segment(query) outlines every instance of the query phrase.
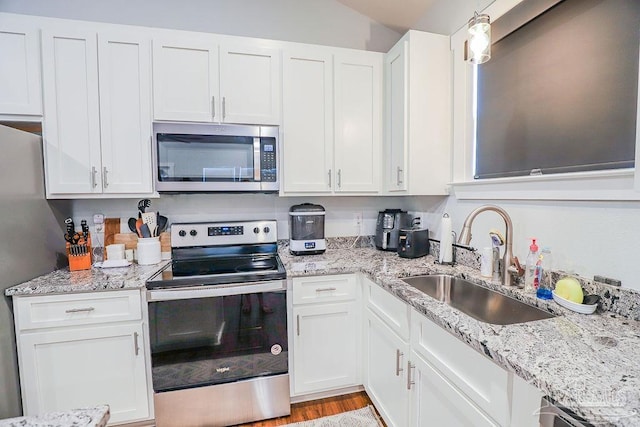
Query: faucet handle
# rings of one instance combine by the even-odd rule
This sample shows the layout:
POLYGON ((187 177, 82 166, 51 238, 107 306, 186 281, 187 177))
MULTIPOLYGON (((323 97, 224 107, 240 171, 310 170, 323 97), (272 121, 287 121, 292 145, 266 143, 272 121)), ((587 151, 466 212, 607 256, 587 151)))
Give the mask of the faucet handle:
POLYGON ((522 267, 517 257, 513 257, 513 265, 508 267, 508 272, 515 276, 520 277, 524 275, 525 271, 522 267))

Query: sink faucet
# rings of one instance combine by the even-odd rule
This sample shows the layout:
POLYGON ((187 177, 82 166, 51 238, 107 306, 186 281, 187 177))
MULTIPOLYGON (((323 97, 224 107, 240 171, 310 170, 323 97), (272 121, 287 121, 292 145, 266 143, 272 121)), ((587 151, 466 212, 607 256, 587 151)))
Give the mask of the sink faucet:
POLYGON ((461 245, 469 246, 472 237, 471 230, 471 225, 478 214, 485 211, 494 211, 502 217, 505 223, 506 231, 505 252, 503 257, 503 261, 501 274, 502 278, 502 284, 508 286, 514 285, 514 276, 522 275, 522 270, 516 256, 513 256, 512 248, 513 242, 513 225, 510 217, 504 209, 494 205, 484 205, 477 208, 470 213, 465 220, 460 234, 457 243, 461 245))

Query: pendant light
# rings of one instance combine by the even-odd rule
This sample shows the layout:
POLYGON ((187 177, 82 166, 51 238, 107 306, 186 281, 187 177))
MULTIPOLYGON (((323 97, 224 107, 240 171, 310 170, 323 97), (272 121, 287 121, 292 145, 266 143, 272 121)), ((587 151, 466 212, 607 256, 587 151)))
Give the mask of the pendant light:
POLYGON ((468 61, 474 64, 481 64, 487 62, 491 57, 491 28, 489 15, 485 14, 479 14, 475 12, 473 17, 469 20, 468 25, 469 40, 468 41, 468 61))

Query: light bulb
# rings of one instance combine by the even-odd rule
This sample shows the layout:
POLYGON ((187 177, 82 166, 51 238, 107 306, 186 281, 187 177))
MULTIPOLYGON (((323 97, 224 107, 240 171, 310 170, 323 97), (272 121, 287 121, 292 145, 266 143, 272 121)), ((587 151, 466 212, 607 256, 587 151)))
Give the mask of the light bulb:
POLYGON ((488 61, 491 57, 491 29, 489 16, 485 14, 479 15, 477 13, 469 21, 469 25, 468 32, 470 37, 469 40, 469 61, 476 64, 481 64, 488 61))

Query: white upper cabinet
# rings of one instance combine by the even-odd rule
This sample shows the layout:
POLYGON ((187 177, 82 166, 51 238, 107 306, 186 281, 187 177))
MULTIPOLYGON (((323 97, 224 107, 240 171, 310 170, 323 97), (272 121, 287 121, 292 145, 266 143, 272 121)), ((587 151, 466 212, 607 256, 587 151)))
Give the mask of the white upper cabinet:
POLYGON ((285 51, 283 65, 283 121, 284 133, 282 154, 283 158, 282 179, 284 192, 301 192, 330 193, 332 189, 333 139, 333 80, 332 76, 333 62, 331 53, 326 49, 309 49, 295 51, 285 51))
POLYGON ((218 43, 215 37, 155 39, 153 43, 153 73, 154 119, 159 120, 259 124, 280 124, 280 55, 279 50, 246 45, 226 46, 218 43))
POLYGON ((284 50, 283 71, 283 124, 283 194, 305 193, 326 194, 374 194, 380 191, 382 116, 382 55, 374 52, 356 52, 317 47, 301 50, 284 50))
POLYGON ((135 35, 120 33, 97 33, 93 31, 75 31, 60 27, 42 32, 43 81, 44 99, 44 122, 43 131, 45 154, 47 196, 52 198, 112 194, 147 194, 152 192, 150 139, 151 133, 149 56, 150 52, 149 42, 135 35))
POLYGON ((230 46, 220 45, 220 91, 222 106, 222 121, 232 123, 265 124, 280 124, 280 96, 281 88, 280 81, 281 59, 279 50, 247 46, 230 46))
POLYGON ((451 180, 451 57, 449 37, 411 30, 385 55, 384 65, 385 95, 384 187, 386 192, 401 195, 448 195, 448 185, 451 180))
POLYGON ((42 97, 40 75, 39 33, 37 28, 12 22, 5 16, 0 16, 0 51, 2 55, 0 62, 0 114, 38 116, 42 115, 42 97))
POLYGON ((218 48, 215 43, 203 40, 171 38, 167 40, 153 39, 153 83, 154 117, 157 120, 194 121, 204 122, 220 121, 221 111, 215 107, 219 100, 218 48))
POLYGON ((380 180, 380 157, 382 130, 382 57, 365 52, 341 54, 334 56, 335 82, 335 145, 336 191, 340 192, 373 193, 378 192, 380 180))
POLYGON ((148 193, 152 191, 151 154, 151 99, 150 68, 150 43, 148 39, 134 34, 116 33, 98 33, 99 77, 102 170, 102 184, 104 193, 148 193))
POLYGON ((43 87, 44 95, 44 122, 43 131, 46 172, 47 194, 69 194, 102 192, 101 173, 99 107, 96 32, 66 30, 60 29, 55 32, 42 30, 43 87))

